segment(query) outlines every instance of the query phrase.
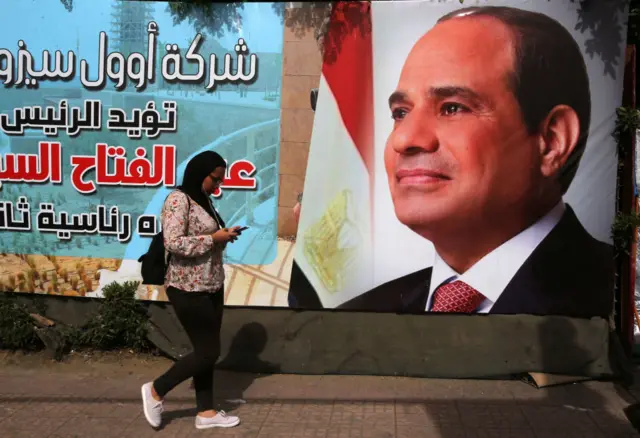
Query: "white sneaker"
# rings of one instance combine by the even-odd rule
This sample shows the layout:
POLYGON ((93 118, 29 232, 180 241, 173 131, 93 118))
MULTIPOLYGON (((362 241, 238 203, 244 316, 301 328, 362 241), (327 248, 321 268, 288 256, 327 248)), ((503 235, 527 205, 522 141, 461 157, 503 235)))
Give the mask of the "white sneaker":
POLYGON ((158 401, 153 397, 151 389, 152 387, 152 383, 147 383, 142 386, 141 390, 143 405, 143 410, 145 417, 148 422, 152 427, 157 428, 161 425, 163 409, 163 401, 158 401))
POLYGON ((197 429, 204 429, 220 427, 221 428, 228 428, 237 426, 240 422, 239 418, 235 416, 231 416, 227 415, 224 411, 218 411, 214 417, 206 417, 196 416, 195 425, 197 429))

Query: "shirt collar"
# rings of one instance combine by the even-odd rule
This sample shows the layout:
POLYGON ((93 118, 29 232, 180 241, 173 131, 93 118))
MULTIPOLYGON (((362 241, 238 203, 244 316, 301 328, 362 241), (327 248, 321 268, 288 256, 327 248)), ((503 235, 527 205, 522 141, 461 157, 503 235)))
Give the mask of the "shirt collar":
POLYGON ((521 267, 537 247, 559 222, 565 212, 565 204, 561 201, 553 209, 531 226, 504 243, 481 259, 466 272, 461 275, 454 270, 436 253, 431 279, 429 295, 429 307, 430 307, 433 294, 439 285, 455 280, 461 280, 485 296, 488 301, 495 303, 521 267))

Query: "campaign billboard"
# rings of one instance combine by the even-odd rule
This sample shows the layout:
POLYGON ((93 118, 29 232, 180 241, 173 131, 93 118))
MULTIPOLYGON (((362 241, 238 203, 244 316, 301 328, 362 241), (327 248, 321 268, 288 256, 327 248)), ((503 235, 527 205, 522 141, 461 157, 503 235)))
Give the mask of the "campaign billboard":
MULTIPOLYGON (((277 212, 281 77, 282 73, 283 23, 272 3, 236 5, 219 29, 199 26, 207 17, 181 16, 176 3, 124 1, 113 2, 36 0, 28 3, 11 0, 3 4, 4 24, 0 30, 0 179, 0 283, 4 291, 90 296, 101 296, 101 288, 112 281, 139 280, 139 257, 147 251, 152 236, 160 230, 160 212, 167 195, 179 185, 188 159, 206 149, 218 152, 227 162, 227 172, 221 187, 212 198, 229 223, 252 226, 226 253, 226 262, 238 265, 270 264, 277 256, 277 212)), ((163 299, 157 289, 141 286, 140 299, 163 299)))
POLYGON ((614 254, 609 231, 615 214, 617 158, 613 130, 622 95, 627 10, 623 1, 597 3, 506 1, 466 2, 402 2, 340 3, 334 9, 327 36, 297 237, 290 291, 292 305, 303 308, 332 308, 374 312, 561 315, 578 317, 609 316, 614 306, 614 254))
MULTIPOLYGON (((175 3, 74 1, 71 12, 63 3, 35 0, 36 15, 19 0, 10 0, 5 7, 7 25, 0 29, 0 192, 0 291, 100 297, 109 282, 141 281, 139 259, 160 227, 160 211, 167 196, 180 184, 187 161, 201 151, 214 150, 227 159, 227 176, 212 200, 227 224, 250 227, 224 251, 225 305, 411 313, 535 314, 586 317, 610 315, 613 306, 614 264, 610 230, 615 213, 616 175, 615 115, 622 96, 627 7, 624 1, 599 2, 460 1, 335 2, 325 27, 307 31, 321 36, 322 60, 315 72, 315 45, 287 28, 295 14, 284 20, 277 4, 244 3, 233 20, 218 20, 219 29, 201 29, 201 17, 175 14, 175 3), (310 122, 309 93, 315 103, 308 155, 302 133, 310 122), (294 220, 294 237, 281 224, 294 220), (51 22, 61 23, 56 33, 47 32, 51 22)), ((162 285, 139 285, 138 299, 167 300, 162 285)))

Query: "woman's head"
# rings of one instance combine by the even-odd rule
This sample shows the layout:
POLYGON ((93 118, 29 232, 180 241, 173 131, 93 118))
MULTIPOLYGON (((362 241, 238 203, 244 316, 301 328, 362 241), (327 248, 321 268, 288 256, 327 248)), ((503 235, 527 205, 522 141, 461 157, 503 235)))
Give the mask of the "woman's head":
POLYGON ((216 189, 221 185, 224 180, 225 175, 226 167, 219 166, 214 169, 204 180, 202 184, 202 190, 208 195, 213 194, 216 189))
POLYGON ((206 151, 197 155, 190 160, 186 167, 181 188, 192 193, 199 191, 209 195, 213 193, 223 182, 226 170, 226 163, 222 157, 217 153, 212 151, 206 151))
POLYGON ((225 227, 224 222, 220 216, 212 207, 211 202, 209 197, 222 182, 224 178, 226 169, 226 163, 222 157, 217 153, 212 151, 205 151, 192 158, 188 163, 185 170, 182 184, 178 189, 187 195, 198 204, 212 217, 217 221, 221 228, 225 227))

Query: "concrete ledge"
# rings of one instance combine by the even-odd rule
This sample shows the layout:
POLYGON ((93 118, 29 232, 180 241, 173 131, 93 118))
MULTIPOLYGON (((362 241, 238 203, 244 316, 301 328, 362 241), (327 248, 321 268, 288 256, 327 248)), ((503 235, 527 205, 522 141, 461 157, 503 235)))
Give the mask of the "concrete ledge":
MULTIPOLYGON (((534 372, 596 378, 606 378, 620 376, 624 359, 612 345, 618 342, 614 335, 610 335, 608 323, 602 319, 584 320, 560 317, 484 315, 405 315, 331 311, 300 311, 278 308, 248 308, 226 307, 222 331, 221 369, 263 373, 379 375, 442 378, 487 378, 534 372)), ((99 299, 26 294, 7 294, 28 305, 46 308, 44 316, 68 324, 81 324, 97 309, 99 299)), ((174 359, 190 350, 189 342, 168 303, 142 302, 149 310, 152 341, 174 359)))

